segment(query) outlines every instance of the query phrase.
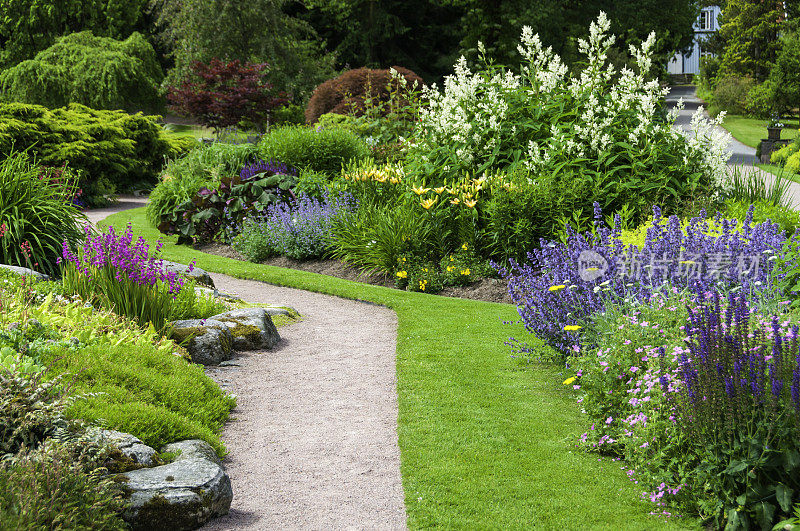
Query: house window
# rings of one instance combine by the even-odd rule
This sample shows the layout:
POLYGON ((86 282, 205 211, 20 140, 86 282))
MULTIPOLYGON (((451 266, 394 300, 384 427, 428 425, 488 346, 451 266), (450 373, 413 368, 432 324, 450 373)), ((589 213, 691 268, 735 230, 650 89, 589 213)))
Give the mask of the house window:
POLYGON ((710 10, 705 10, 700 12, 699 27, 699 31, 712 31, 712 20, 713 12, 710 10))

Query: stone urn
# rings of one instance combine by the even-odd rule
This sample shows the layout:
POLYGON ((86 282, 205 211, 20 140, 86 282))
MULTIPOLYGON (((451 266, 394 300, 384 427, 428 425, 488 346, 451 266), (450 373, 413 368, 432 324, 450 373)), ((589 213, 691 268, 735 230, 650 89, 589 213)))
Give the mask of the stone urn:
POLYGON ((782 127, 767 127, 768 135, 768 140, 780 140, 782 127))

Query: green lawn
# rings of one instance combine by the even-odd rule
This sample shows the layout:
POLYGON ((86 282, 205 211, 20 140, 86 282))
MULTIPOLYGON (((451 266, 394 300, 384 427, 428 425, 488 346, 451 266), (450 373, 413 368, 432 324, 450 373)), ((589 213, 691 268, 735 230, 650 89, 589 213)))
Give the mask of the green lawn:
MULTIPOLYGON (((751 147, 756 148, 759 142, 767 136, 766 124, 766 120, 737 115, 726 115, 722 125, 726 129, 731 133, 734 138, 746 145, 751 147)), ((798 136, 798 120, 795 118, 790 120, 784 117, 783 122, 786 126, 782 131, 781 138, 789 140, 798 136)))
MULTIPOLYGON (((412 529, 436 527, 479 529, 687 529, 699 529, 699 524, 692 519, 666 520, 647 515, 655 506, 640 499, 641 489, 628 480, 618 463, 575 449, 576 438, 582 433, 584 420, 570 391, 560 383, 564 378, 558 367, 540 365, 525 368, 511 358, 509 348, 502 343, 510 336, 530 337, 520 325, 507 326, 500 322, 517 318, 514 306, 399 291, 306 272, 236 261, 175 245, 175 237, 165 238, 164 258, 187 263, 195 259, 199 268, 240 277, 376 303, 392 308, 398 315, 397 371, 399 399, 399 440, 408 522, 412 529)), ((116 214, 107 220, 119 228, 132 221, 135 233, 153 243, 160 235, 148 225, 142 208, 116 214)))
POLYGON ((777 165, 771 164, 756 164, 756 168, 757 167, 767 172, 784 177, 786 179, 800 184, 800 175, 786 171, 783 167, 777 165))

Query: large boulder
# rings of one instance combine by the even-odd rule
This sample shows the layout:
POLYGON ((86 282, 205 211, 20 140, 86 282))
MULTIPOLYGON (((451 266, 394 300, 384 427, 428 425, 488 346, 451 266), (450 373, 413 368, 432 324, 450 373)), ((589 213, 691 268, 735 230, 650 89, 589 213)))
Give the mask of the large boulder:
POLYGON ((174 462, 162 466, 131 471, 119 476, 129 495, 129 504, 122 516, 133 530, 184 530, 197 529, 214 517, 228 514, 233 496, 230 480, 212 448, 205 441, 191 440, 167 445, 161 449, 162 453, 180 451, 174 462))
POLYGON ((202 319, 180 320, 171 323, 172 329, 171 338, 184 347, 190 355, 192 362, 204 365, 217 365, 221 362, 231 358, 231 352, 234 345, 234 339, 227 324, 213 319, 202 319))
POLYGON ((20 276, 28 276, 32 277, 37 280, 44 281, 49 281, 50 277, 46 274, 35 271, 35 270, 24 267, 2 264, 0 264, 0 268, 11 272, 16 274, 20 276))
POLYGON ((121 452, 135 463, 148 467, 153 465, 156 452, 154 449, 146 445, 138 438, 130 434, 112 430, 98 429, 90 432, 98 442, 109 443, 117 447, 121 452))
POLYGON ((162 260, 162 269, 166 272, 174 272, 193 280, 201 284, 214 288, 214 283, 209 273, 201 268, 195 267, 190 271, 188 265, 162 260))
POLYGON ((280 341, 280 337, 268 311, 263 308, 243 308, 226 312, 213 316, 210 320, 223 323, 229 330, 233 340, 233 348, 237 350, 254 350, 271 349, 280 341))

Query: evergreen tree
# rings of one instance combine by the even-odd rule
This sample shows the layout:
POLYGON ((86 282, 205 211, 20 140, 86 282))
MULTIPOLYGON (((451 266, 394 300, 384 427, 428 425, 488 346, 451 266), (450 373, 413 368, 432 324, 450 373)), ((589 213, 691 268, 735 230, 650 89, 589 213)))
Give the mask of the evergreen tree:
POLYGON ((785 16, 783 3, 778 0, 728 0, 723 4, 718 37, 721 50, 721 60, 719 76, 725 77, 732 76, 744 77, 748 76, 763 82, 767 77, 774 62, 780 47, 778 35, 785 16))

